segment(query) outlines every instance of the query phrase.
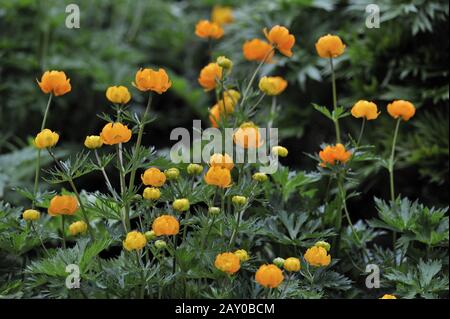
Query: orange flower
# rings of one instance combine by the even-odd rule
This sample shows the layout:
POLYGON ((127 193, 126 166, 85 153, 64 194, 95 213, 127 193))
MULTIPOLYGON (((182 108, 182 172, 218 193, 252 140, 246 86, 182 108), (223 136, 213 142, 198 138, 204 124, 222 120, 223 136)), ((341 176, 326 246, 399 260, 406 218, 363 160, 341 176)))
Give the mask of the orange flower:
POLYGON ((227 252, 226 252, 216 256, 215 263, 215 267, 220 270, 229 274, 233 274, 237 272, 240 268, 240 260, 238 256, 233 253, 227 252))
POLYGON ((239 145, 244 148, 257 148, 264 144, 264 142, 261 137, 259 132, 259 128, 252 122, 246 122, 240 125, 239 129, 235 132, 233 137, 235 144, 239 145))
POLYGON ((107 99, 113 103, 121 104, 125 104, 129 102, 131 98, 131 95, 127 87, 123 86, 112 86, 107 88, 106 95, 107 99))
POLYGON ((153 167, 147 169, 141 176, 142 181, 144 185, 148 186, 149 185, 155 187, 160 187, 165 183, 166 179, 166 175, 157 168, 153 167))
POLYGON ((78 208, 78 202, 76 198, 76 197, 69 195, 55 195, 51 200, 48 209, 48 213, 50 216, 65 215, 73 215, 76 211, 78 208))
POLYGON ((215 166, 216 167, 210 167, 205 175, 204 179, 207 184, 216 186, 222 188, 226 188, 230 186, 232 181, 231 176, 230 170, 223 168, 215 166))
POLYGON ((170 88, 172 84, 165 70, 161 68, 157 71, 149 68, 142 69, 138 70, 135 76, 135 81, 131 84, 141 91, 152 91, 161 94, 165 92, 170 88))
POLYGON ((209 91, 215 88, 216 86, 216 82, 217 80, 221 80, 222 76, 222 68, 216 63, 210 63, 202 69, 200 73, 200 75, 198 79, 199 84, 206 90, 204 91, 209 91))
POLYGON ((265 59, 266 62, 271 62, 274 54, 272 46, 268 42, 258 39, 253 39, 244 43, 243 48, 243 54, 245 58, 249 61, 262 61, 265 59))
POLYGON ((224 33, 224 31, 222 27, 218 24, 207 20, 200 20, 197 24, 195 29, 195 33, 198 37, 203 38, 207 38, 218 39, 222 37, 224 33))
POLYGON ((361 100, 354 104, 354 105, 351 110, 351 112, 352 116, 356 118, 360 118, 362 117, 366 119, 367 120, 373 120, 377 118, 379 116, 380 112, 378 112, 377 106, 375 103, 364 100, 361 100))
POLYGON ((170 215, 163 215, 158 217, 153 221, 152 225, 152 229, 155 233, 156 236, 160 236, 165 235, 167 236, 174 235, 178 234, 179 230, 179 224, 178 220, 174 217, 170 215))
POLYGON ((321 152, 320 150, 319 156, 322 161, 323 162, 319 165, 326 168, 326 164, 334 165, 338 162, 342 163, 346 163, 350 158, 353 154, 351 152, 346 150, 344 145, 343 145, 339 143, 333 146, 327 145, 321 152))
POLYGON ((70 79, 68 79, 63 71, 47 71, 42 75, 40 83, 38 80, 38 84, 43 92, 47 94, 50 93, 56 96, 60 96, 65 94, 71 91, 70 79))
POLYGON ((225 168, 229 170, 233 169, 234 165, 233 163, 233 159, 227 154, 226 153, 223 155, 218 153, 211 155, 209 163, 211 167, 216 167, 225 168))
POLYGON ((234 21, 233 12, 231 7, 217 5, 213 7, 211 14, 211 21, 217 24, 220 25, 228 24, 234 21))
POLYGON ((216 128, 219 126, 218 123, 222 122, 220 108, 218 104, 215 104, 209 111, 210 115, 209 116, 210 121, 212 126, 216 128))
POLYGON ((339 56, 343 54, 345 50, 345 46, 339 36, 333 35, 328 34, 319 38, 315 45, 316 46, 316 50, 319 56, 323 58, 334 58, 339 56))
POLYGON ((390 103, 387 107, 388 113, 395 119, 399 118, 400 117, 405 121, 407 121, 415 115, 415 111, 416 111, 415 107, 411 102, 403 100, 397 100, 390 103))
POLYGON ((111 145, 128 142, 131 138, 132 132, 128 127, 119 122, 114 123, 109 123, 105 125, 100 134, 101 139, 103 140, 104 144, 111 145))
POLYGON ((260 90, 266 94, 270 96, 273 96, 281 94, 286 88, 288 83, 281 76, 269 77, 265 76, 260 79, 259 86, 260 90))
POLYGON ((268 33, 265 27, 263 31, 265 35, 269 42, 273 45, 284 55, 288 57, 292 57, 292 52, 291 50, 295 43, 295 38, 289 31, 286 27, 277 25, 276 24, 268 33))
POLYGON ((318 267, 324 266, 328 266, 330 264, 331 260, 331 256, 330 256, 325 248, 318 246, 314 246, 310 248, 309 248, 304 255, 304 258, 310 265, 318 267))
POLYGON ((284 276, 282 272, 276 265, 272 264, 267 264, 269 265, 262 265, 257 271, 255 275, 255 279, 258 283, 264 287, 269 288, 275 288, 279 286, 282 282, 284 280, 284 276))

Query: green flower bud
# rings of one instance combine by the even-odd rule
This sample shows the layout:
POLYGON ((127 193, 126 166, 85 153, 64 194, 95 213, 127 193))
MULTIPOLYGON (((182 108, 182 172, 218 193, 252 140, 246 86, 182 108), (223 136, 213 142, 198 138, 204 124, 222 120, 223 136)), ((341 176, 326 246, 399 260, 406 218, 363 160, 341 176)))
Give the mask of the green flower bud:
POLYGON ((189 175, 200 175, 203 171, 203 166, 198 164, 194 164, 192 163, 187 166, 187 171, 189 175))
POLYGON ((246 204, 247 202, 247 198, 244 196, 243 196, 236 195, 232 197, 232 202, 237 206, 242 206, 246 204))
POLYGON ((264 173, 258 172, 254 174, 253 174, 252 178, 257 181, 260 182, 264 182, 268 180, 268 176, 264 173))
POLYGON ((174 210, 181 212, 183 211, 187 211, 190 207, 190 203, 188 199, 184 198, 182 199, 177 199, 173 202, 172 207, 173 205, 174 210))
POLYGON ((208 213, 212 215, 216 215, 220 214, 220 208, 218 207, 209 207, 208 212, 208 213))
POLYGON ((150 241, 156 238, 157 237, 154 231, 153 230, 151 231, 144 232, 146 233, 144 234, 148 242, 149 241, 150 241))
POLYGON ((167 247, 167 243, 163 240, 156 240, 154 244, 156 248, 160 250, 161 249, 165 249, 167 247))
POLYGON ((166 170, 165 169, 164 173, 166 176, 168 180, 175 180, 179 178, 180 172, 178 168, 170 168, 166 170))
POLYGON ((325 249, 326 251, 330 251, 331 246, 330 245, 328 242, 324 241, 319 241, 315 243, 315 246, 321 247, 325 249))
POLYGON ((285 259, 281 258, 282 257, 278 257, 273 260, 273 265, 274 263, 277 267, 282 268, 284 267, 285 259))

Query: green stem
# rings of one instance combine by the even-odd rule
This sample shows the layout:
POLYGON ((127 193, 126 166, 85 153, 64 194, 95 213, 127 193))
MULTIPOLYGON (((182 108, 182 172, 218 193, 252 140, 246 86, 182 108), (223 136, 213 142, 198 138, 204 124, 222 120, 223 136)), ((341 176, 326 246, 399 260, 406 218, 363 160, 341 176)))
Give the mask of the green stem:
POLYGON ((52 99, 53 95, 53 94, 50 93, 46 108, 45 110, 43 119, 41 125, 41 131, 45 128, 48 115, 52 99))
MULTIPOLYGON (((333 104, 333 108, 335 112, 337 108, 337 101, 336 84, 334 68, 333 64, 333 60, 330 56, 330 62, 332 81, 332 86, 333 104)), ((336 137, 337 143, 341 143, 340 130, 339 124, 339 120, 336 118, 334 121, 336 133, 336 137)))
POLYGON ((65 250, 66 246, 65 232, 64 225, 64 215, 61 215, 61 228, 62 242, 62 246, 65 250))
POLYGON ((362 123, 359 136, 357 141, 356 148, 357 149, 359 147, 363 134, 365 128, 366 118, 364 117, 362 121, 362 123))
POLYGON ((104 167, 101 165, 101 161, 97 151, 95 148, 94 152, 97 162, 103 175, 108 189, 111 193, 115 199, 118 199, 118 196, 112 185, 106 172, 104 167))
POLYGON ((391 153, 389 161, 389 165, 390 183, 390 187, 391 201, 394 202, 395 200, 394 178, 394 167, 395 151, 396 143, 398 135, 399 127, 401 119, 400 117, 397 121, 396 125, 393 139, 392 144, 391 153))
POLYGON ((213 215, 213 217, 207 231, 206 235, 202 244, 202 246, 200 252, 200 256, 202 256, 204 251, 205 246, 207 245, 208 239, 209 236, 215 221, 217 215, 213 215))
POLYGON ((186 238, 188 225, 187 224, 188 220, 190 216, 190 211, 189 209, 186 213, 185 218, 185 223, 183 231, 182 239, 182 243, 184 242, 186 238))
MULTIPOLYGON (((123 144, 119 143, 116 149, 117 153, 117 157, 119 169, 119 174, 121 193, 122 200, 125 202, 125 195, 126 191, 125 186, 125 180, 123 162, 122 149, 122 145, 123 144)), ((122 210, 124 228, 127 233, 131 230, 131 228, 129 216, 129 211, 127 208, 123 209, 122 210)))
POLYGON ((238 212, 237 217, 236 225, 233 231, 229 244, 229 245, 230 250, 233 246, 236 239, 240 223, 241 218, 244 211, 243 209, 238 212))
MULTIPOLYGON (((342 206, 344 210, 346 217, 347 220, 351 228, 352 232, 359 243, 361 243, 360 239, 351 221, 349 212, 348 211, 346 203, 346 193, 343 187, 341 180, 339 178, 338 185, 342 202, 342 206)), ((339 234, 341 230, 339 228, 339 234)))
POLYGON ((36 234, 39 239, 41 245, 45 252, 47 256, 50 256, 48 251, 45 246, 41 236, 40 235, 37 231, 35 227, 34 226, 33 221, 30 221, 30 224, 31 228, 36 234))

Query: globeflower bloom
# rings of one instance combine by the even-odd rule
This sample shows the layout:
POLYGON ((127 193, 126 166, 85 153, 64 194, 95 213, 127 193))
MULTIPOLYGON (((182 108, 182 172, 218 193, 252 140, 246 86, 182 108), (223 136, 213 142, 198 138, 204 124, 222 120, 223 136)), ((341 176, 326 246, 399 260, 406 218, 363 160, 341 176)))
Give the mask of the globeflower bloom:
POLYGON ((230 275, 236 273, 240 268, 240 260, 238 256, 236 254, 228 252, 226 252, 216 256, 215 263, 215 267, 220 270, 230 275))
POLYGON ((272 152, 273 154, 277 154, 280 157, 287 157, 288 153, 288 149, 282 146, 276 146, 272 147, 272 152))
POLYGON ((229 155, 225 153, 226 154, 214 153, 210 158, 209 163, 211 167, 216 167, 225 168, 229 170, 233 169, 234 165, 233 160, 229 155))
POLYGON ((50 93, 56 96, 60 96, 65 94, 71 91, 70 79, 68 79, 63 71, 56 71, 47 71, 42 75, 41 80, 38 84, 42 91, 46 94, 50 93))
POLYGON ((212 22, 217 23, 215 24, 222 25, 231 23, 234 21, 233 12, 231 7, 217 5, 213 7, 211 14, 211 18, 212 22))
POLYGON ((375 119, 379 116, 380 112, 378 112, 377 106, 375 103, 364 100, 361 100, 354 104, 354 105, 351 110, 351 113, 353 117, 358 118, 364 118, 367 120, 373 120, 375 119))
POLYGON ((396 299, 398 298, 394 295, 388 294, 383 295, 380 299, 396 299))
POLYGON ((195 29, 195 33, 198 37, 203 38, 219 39, 224 35, 224 31, 222 27, 218 24, 214 22, 211 22, 207 20, 200 20, 197 24, 195 29))
POLYGON ((415 115, 416 109, 414 105, 411 102, 403 100, 396 100, 389 104, 388 104, 387 108, 389 115, 395 119, 396 119, 400 117, 405 121, 407 121, 415 115))
POLYGON ((40 217, 40 212, 36 210, 32 209, 27 209, 29 210, 25 210, 22 214, 22 218, 26 221, 35 221, 39 219, 40 217))
POLYGON ((35 146, 39 149, 48 148, 50 148, 56 145, 59 139, 59 135, 55 132, 54 132, 49 129, 45 129, 43 130, 37 134, 34 141, 35 146))
POLYGON ((141 177, 143 184, 147 186, 160 187, 166 182, 166 175, 157 168, 153 167, 152 167, 148 169, 141 175, 141 177))
POLYGON ((345 46, 339 36, 333 35, 328 34, 319 38, 315 45, 316 46, 316 50, 319 56, 323 58, 334 58, 339 56, 343 54, 345 50, 345 46))
POLYGON ((288 57, 292 57, 292 52, 291 50, 295 43, 295 38, 289 31, 286 27, 277 25, 276 24, 268 33, 266 28, 263 29, 265 35, 269 42, 273 45, 284 55, 288 57))
POLYGON ((216 82, 217 80, 221 80, 222 78, 222 68, 216 63, 210 63, 204 67, 201 71, 198 80, 199 84, 203 87, 205 91, 209 91, 215 88, 217 83, 216 82))
POLYGON ((209 185, 213 185, 222 188, 226 188, 230 186, 232 181, 231 176, 230 170, 225 168, 214 166, 215 167, 210 167, 206 174, 204 178, 206 183, 209 185))
POLYGON ((142 68, 137 71, 135 77, 135 81, 131 84, 141 91, 152 91, 161 94, 165 92, 170 88, 172 84, 170 80, 168 75, 164 69, 160 68, 158 71, 148 68, 142 69, 142 68))
POLYGON ((173 203, 172 206, 174 210, 181 212, 189 210, 190 206, 190 203, 188 199, 184 198, 180 199, 176 199, 173 203))
POLYGON ((259 83, 259 87, 262 92, 270 96, 275 96, 280 94, 286 89, 288 82, 282 78, 278 76, 274 77, 269 77, 265 76, 260 79, 259 83))
POLYGON ((343 145, 339 143, 333 146, 327 145, 321 152, 320 150, 319 156, 322 161, 323 162, 319 165, 326 168, 326 164, 333 165, 337 164, 338 162, 341 163, 345 163, 351 158, 352 154, 351 152, 346 150, 344 145, 343 145))
POLYGON ((114 123, 109 123, 104 126, 100 134, 101 139, 104 144, 111 145, 115 145, 121 143, 125 143, 130 140, 132 135, 132 131, 126 126, 119 122, 114 123))
POLYGON ((76 198, 76 197, 69 195, 55 195, 51 200, 48 209, 48 213, 50 216, 65 215, 72 215, 77 211, 78 207, 78 202, 76 198))
POLYGON ((146 187, 143 192, 143 198, 147 200, 157 200, 159 199, 161 195, 161 191, 158 188, 154 187, 146 187))
POLYGON ((170 215, 163 215, 158 217, 154 220, 152 225, 152 229, 158 237, 159 236, 165 235, 167 236, 174 235, 178 234, 179 230, 179 224, 178 220, 174 217, 170 215))
POLYGON ((331 256, 330 256, 325 248, 318 246, 314 246, 310 248, 309 248, 304 255, 304 257, 307 263, 313 266, 319 267, 323 266, 327 266, 330 264, 331 260, 331 256))
POLYGON ((73 236, 75 236, 79 234, 84 233, 86 232, 88 227, 86 223, 83 221, 78 221, 69 225, 69 233, 73 236))
POLYGON ((300 271, 301 267, 300 261, 298 258, 292 257, 288 257, 290 258, 285 259, 283 266, 285 270, 292 272, 296 272, 300 271))
POLYGON ((235 143, 245 149, 250 148, 257 148, 265 144, 261 137, 259 132, 259 128, 252 122, 246 122, 240 125, 240 126, 234 134, 233 138, 235 143))
POLYGON ((203 171, 203 166, 199 164, 191 163, 187 166, 187 173, 190 175, 198 175, 202 173, 203 171))
POLYGON ((136 231, 132 231, 127 234, 126 238, 123 242, 123 247, 128 251, 139 250, 143 248, 144 248, 147 243, 147 239, 146 239, 145 235, 140 232, 136 231))
POLYGON ((94 149, 99 148, 103 145, 103 141, 100 136, 94 135, 90 135, 92 136, 87 136, 84 143, 85 147, 86 147, 90 149, 94 149))
POLYGON ((242 262, 248 261, 250 258, 250 257, 247 251, 243 249, 238 249, 240 250, 236 250, 234 253, 240 260, 242 262))
POLYGON ((271 62, 274 55, 273 47, 267 42, 263 40, 257 39, 252 39, 254 40, 246 41, 243 45, 243 54, 246 60, 251 61, 257 61, 261 62, 263 61, 267 62, 271 62))
POLYGON ((255 275, 255 279, 258 283, 264 287, 269 288, 275 288, 279 286, 282 282, 284 280, 284 276, 281 270, 276 265, 272 264, 261 265, 260 267, 257 271, 255 275))
POLYGON ((112 86, 108 88, 106 92, 106 96, 109 101, 113 103, 120 104, 125 104, 129 102, 131 98, 131 95, 127 87, 123 86, 112 86))

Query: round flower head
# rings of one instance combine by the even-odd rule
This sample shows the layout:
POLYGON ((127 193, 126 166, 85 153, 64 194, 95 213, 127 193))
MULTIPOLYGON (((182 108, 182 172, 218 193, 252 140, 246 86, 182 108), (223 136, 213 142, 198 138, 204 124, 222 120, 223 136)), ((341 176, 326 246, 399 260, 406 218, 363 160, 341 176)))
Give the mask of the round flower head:
POLYGON ((226 252, 216 256, 215 263, 215 267, 220 270, 227 273, 228 274, 233 274, 237 272, 240 268, 240 260, 238 256, 236 254, 228 252, 226 252))
POLYGON ((254 40, 246 41, 243 45, 243 54, 246 60, 251 61, 257 61, 261 62, 263 61, 267 62, 271 62, 274 55, 273 47, 267 42, 263 40, 257 39, 252 39, 254 40))
POLYGON ((233 138, 235 143, 245 149, 250 148, 257 148, 265 144, 261 137, 259 132, 259 128, 252 122, 246 122, 241 124, 234 134, 233 138))
POLYGON ((398 298, 394 295, 388 294, 383 295, 380 299, 396 299, 398 298))
POLYGON ((333 35, 328 34, 319 38, 315 45, 316 46, 316 50, 319 56, 323 58, 334 58, 339 56, 343 54, 345 50, 345 46, 339 36, 333 35))
POLYGON ((123 247, 128 251, 139 250, 143 248, 144 248, 147 243, 147 239, 146 239, 145 235, 140 232, 136 231, 132 231, 127 234, 126 238, 123 242, 123 247))
POLYGON ((49 129, 45 129, 43 130, 37 134, 34 141, 35 146, 39 149, 48 148, 50 148, 56 145, 59 139, 59 135, 55 132, 54 132, 49 129))
POLYGON ((65 94, 71 91, 70 79, 68 79, 63 71, 47 71, 42 75, 40 83, 38 80, 38 84, 42 91, 46 94, 50 93, 56 96, 60 96, 65 94))
POLYGON ((26 221, 35 221, 39 219, 40 217, 40 212, 36 210, 32 209, 27 209, 29 210, 25 210, 22 214, 22 218, 26 221))
POLYGON ((90 149, 94 149, 99 148, 103 145, 103 141, 100 136, 94 135, 90 135, 92 136, 87 136, 84 143, 85 147, 86 147, 90 149))
POLYGON ((216 59, 216 63, 225 70, 229 70, 227 71, 230 72, 233 66, 233 62, 228 58, 224 56, 220 56, 216 59))
POLYGON ((190 175, 198 175, 202 173, 203 171, 203 166, 199 164, 192 163, 187 166, 187 173, 190 175))
POLYGON ((158 250, 164 249, 168 246, 167 245, 166 241, 162 240, 156 240, 154 244, 155 246, 158 250))
POLYGON ((147 186, 160 187, 166 182, 166 175, 157 168, 153 167, 152 167, 148 169, 141 175, 141 177, 143 184, 147 186))
POLYGON ((387 108, 389 115, 395 119, 396 119, 400 117, 405 121, 407 121, 415 115, 415 111, 416 111, 415 107, 411 102, 403 100, 396 100, 389 104, 388 104, 387 108))
POLYGON ((170 180, 175 180, 179 178, 180 172, 178 168, 170 168, 166 170, 165 169, 164 174, 165 174, 167 179, 170 180))
POLYGON ((147 240, 148 241, 154 240, 157 237, 154 231, 152 230, 150 231, 148 231, 144 233, 145 236, 147 240))
POLYGON ((189 210, 190 206, 190 203, 188 199, 184 198, 180 199, 176 199, 173 203, 172 206, 174 210, 181 212, 189 210))
POLYGON ((250 257, 247 251, 243 249, 238 249, 240 250, 237 250, 233 253, 239 258, 241 262, 245 262, 249 260, 250 258, 250 257))
POLYGON ((236 195, 232 197, 232 203, 237 206, 242 206, 246 204, 247 202, 247 198, 244 196, 236 195))
POLYGON ((141 91, 152 91, 161 94, 165 92, 170 88, 172 84, 170 80, 168 75, 164 69, 160 68, 158 71, 148 68, 138 70, 135 76, 135 81, 131 84, 141 91))
POLYGON ((204 38, 219 39, 224 35, 224 31, 222 27, 218 24, 214 22, 211 22, 207 20, 201 20, 196 24, 195 33, 199 38, 204 38))
POLYGON ((228 24, 234 21, 233 12, 231 7, 225 6, 215 5, 212 10, 211 15, 211 21, 217 24, 220 25, 228 24))
POLYGON ((222 68, 216 63, 210 63, 204 67, 201 71, 198 80, 199 84, 203 87, 205 91, 209 91, 215 88, 217 84, 216 81, 222 79, 222 68))
POLYGON ((304 255, 304 258, 308 264, 318 267, 324 266, 328 266, 330 264, 331 260, 331 256, 330 256, 325 248, 318 246, 314 246, 310 248, 309 248, 304 255))
POLYGON ((259 182, 264 182, 268 180, 268 176, 264 173, 260 172, 257 172, 253 174, 252 179, 259 182))
POLYGON ((327 164, 331 165, 334 165, 338 163, 345 163, 351 158, 352 154, 351 152, 346 150, 344 145, 343 145, 339 143, 333 146, 326 146, 323 150, 319 152, 319 156, 322 161, 323 162, 319 165, 325 168, 327 164))
POLYGON ((233 169, 234 165, 233 160, 229 155, 225 153, 226 154, 215 153, 217 154, 213 154, 210 158, 209 163, 211 167, 216 167, 225 168, 229 170, 233 169))
POLYGON ((286 88, 287 86, 287 81, 283 79, 284 78, 278 76, 274 77, 269 77, 265 76, 260 79, 259 83, 259 87, 262 92, 270 96, 273 96, 281 94, 286 88))
POLYGON ((284 276, 281 270, 276 265, 272 264, 267 264, 269 265, 262 265, 257 271, 255 275, 255 279, 258 283, 264 287, 269 288, 275 288, 279 286, 282 282, 284 280, 284 276))
POLYGON ((228 169, 215 166, 216 167, 210 167, 204 177, 205 181, 208 185, 213 185, 222 188, 226 188, 230 186, 232 182, 230 170, 228 169))
POLYGON ((277 154, 280 157, 287 157, 288 153, 288 149, 282 146, 276 146, 272 147, 272 152, 273 154, 277 154))
POLYGON ((65 215, 72 215, 77 211, 78 207, 78 202, 76 198, 76 197, 69 195, 55 195, 51 200, 48 209, 48 213, 50 216, 65 215))
POLYGON ((152 229, 158 237, 159 236, 165 235, 166 236, 174 235, 178 234, 179 230, 179 224, 178 220, 174 217, 170 215, 163 215, 158 217, 153 221, 152 228, 152 229))
POLYGON ((159 199, 161 195, 161 192, 158 188, 154 187, 146 187, 143 192, 143 198, 147 200, 157 200, 159 199))
POLYGON ((265 35, 269 42, 273 45, 284 55, 288 57, 292 57, 292 52, 291 50, 295 43, 295 38, 289 31, 286 27, 277 25, 276 24, 268 33, 266 28, 263 29, 265 35))
POLYGON ((132 135, 132 131, 126 126, 119 122, 114 123, 109 123, 104 126, 100 135, 101 139, 104 144, 111 145, 115 145, 121 143, 125 143, 130 140, 132 135))
POLYGON ((296 272, 300 271, 301 267, 300 261, 299 259, 294 257, 290 257, 285 260, 283 264, 284 269, 291 272, 296 272))
POLYGON ((86 232, 88 227, 86 223, 83 221, 78 221, 69 225, 69 233, 73 236, 77 236, 75 235, 81 234, 86 232))
POLYGON ((215 215, 219 215, 220 213, 220 209, 219 207, 215 207, 213 206, 208 208, 208 213, 214 216, 215 215))
POLYGON ((131 95, 127 87, 123 86, 112 86, 108 88, 106 92, 106 96, 109 101, 113 103, 120 104, 125 104, 129 102, 131 98, 131 95))
POLYGON ((375 119, 379 116, 380 112, 378 112, 377 106, 375 103, 364 100, 361 100, 354 104, 354 105, 351 110, 351 113, 353 117, 358 118, 364 118, 367 120, 373 120, 375 119))
POLYGON ((273 265, 274 263, 277 267, 281 268, 285 267, 284 266, 285 259, 284 259, 280 257, 276 257, 273 261, 273 265))
POLYGON ((224 91, 223 95, 218 102, 220 113, 226 113, 226 114, 234 112, 234 108, 235 106, 238 102, 241 96, 239 92, 235 90, 231 89, 224 91))

